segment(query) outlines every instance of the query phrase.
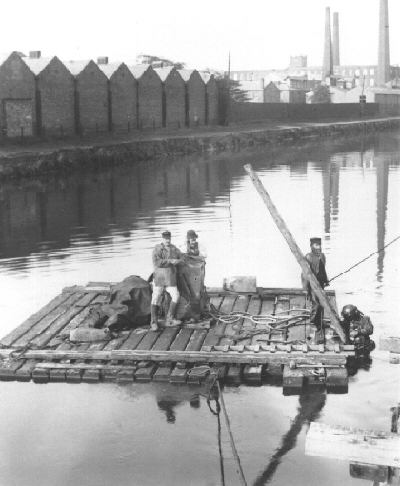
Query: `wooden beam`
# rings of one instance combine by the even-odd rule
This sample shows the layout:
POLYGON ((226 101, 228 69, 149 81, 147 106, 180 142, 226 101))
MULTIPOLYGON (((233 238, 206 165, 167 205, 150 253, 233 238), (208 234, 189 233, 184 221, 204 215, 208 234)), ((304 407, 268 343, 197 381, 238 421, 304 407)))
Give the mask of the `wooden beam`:
POLYGON ((280 215, 271 198, 256 174, 253 170, 250 164, 246 164, 244 168, 249 175, 254 185, 267 207, 275 223, 288 244, 290 249, 296 258, 304 274, 310 282, 311 287, 330 319, 331 325, 335 330, 339 336, 342 342, 346 342, 346 337, 339 318, 336 311, 331 304, 324 291, 321 287, 316 277, 312 272, 308 263, 301 251, 283 219, 280 215))
POLYGON ((379 345, 379 349, 381 350, 385 350, 389 351, 393 353, 400 353, 400 337, 390 336, 381 336, 380 338, 379 345))
POLYGON ((390 433, 370 431, 365 431, 336 426, 335 427, 314 422, 311 425, 306 437, 305 450, 306 455, 313 456, 318 456, 349 461, 354 461, 374 465, 378 465, 396 467, 400 467, 400 435, 390 433))
MULTIPOLYGON (((29 350, 23 353, 20 359, 54 360, 123 360, 146 361, 169 362, 210 363, 208 362, 229 363, 239 363, 256 365, 263 364, 273 361, 278 361, 282 363, 288 363, 291 361, 296 361, 300 363, 323 363, 329 361, 333 363, 343 363, 348 355, 353 355, 355 352, 347 352, 337 353, 333 351, 327 351, 322 353, 310 351, 305 357, 303 351, 294 351, 288 352, 276 350, 275 352, 262 351, 254 352, 245 351, 241 352, 233 351, 181 351, 177 350, 173 351, 136 350, 128 350, 117 349, 113 350, 29 350)), ((0 357, 4 350, 0 350, 0 357)))

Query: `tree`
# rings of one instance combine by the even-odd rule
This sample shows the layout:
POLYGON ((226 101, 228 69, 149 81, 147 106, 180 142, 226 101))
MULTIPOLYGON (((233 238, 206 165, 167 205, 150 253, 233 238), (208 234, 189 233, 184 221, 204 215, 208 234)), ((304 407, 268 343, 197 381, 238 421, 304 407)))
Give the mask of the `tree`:
POLYGON ((330 103, 331 101, 329 86, 321 84, 320 84, 313 89, 312 94, 310 98, 310 102, 313 103, 330 103))
POLYGON ((247 91, 242 89, 239 81, 230 79, 229 82, 230 92, 230 96, 231 100, 238 102, 247 102, 251 99, 250 98, 247 93, 247 91))

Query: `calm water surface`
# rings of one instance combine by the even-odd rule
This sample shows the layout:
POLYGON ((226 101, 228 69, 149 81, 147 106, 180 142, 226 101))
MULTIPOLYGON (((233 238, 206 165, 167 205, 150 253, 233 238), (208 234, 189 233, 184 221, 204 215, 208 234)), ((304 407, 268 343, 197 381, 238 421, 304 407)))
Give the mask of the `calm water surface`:
MULTIPOLYGON (((143 164, 135 167, 54 179, 0 185, 0 235, 1 335, 7 333, 61 291, 62 287, 94 281, 117 281, 132 273, 146 277, 151 273, 151 251, 162 229, 170 228, 175 243, 182 244, 187 229, 195 228, 208 251, 206 284, 220 287, 223 277, 237 274, 256 275, 259 286, 299 286, 299 268, 243 170, 243 163, 252 162, 300 246, 307 252, 309 236, 321 236, 331 278, 400 234, 400 136, 399 132, 306 146, 143 164)), ((197 388, 135 384, 130 386, 0 383, 0 486, 135 485, 240 485, 224 424, 221 435, 223 458, 219 456, 217 419, 210 412, 203 397, 199 403, 190 399, 197 388)), ((224 395, 244 473, 249 484, 347 485, 371 483, 350 477, 348 462, 304 456, 304 444, 309 422, 316 420, 327 424, 390 430, 390 407, 400 402, 399 366, 389 365, 387 352, 374 351, 371 366, 351 377, 348 395, 319 394, 284 397, 280 386, 225 388, 224 395)), ((375 341, 381 333, 399 334, 400 242, 334 281, 339 307, 351 302, 370 315, 375 327, 375 341)))

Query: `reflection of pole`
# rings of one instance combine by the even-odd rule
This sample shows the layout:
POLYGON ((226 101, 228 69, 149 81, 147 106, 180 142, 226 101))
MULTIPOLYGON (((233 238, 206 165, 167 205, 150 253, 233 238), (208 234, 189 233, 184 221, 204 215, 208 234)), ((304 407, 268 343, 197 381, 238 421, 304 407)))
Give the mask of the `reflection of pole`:
MULTIPOLYGON (((377 181, 377 249, 383 248, 385 244, 385 232, 386 218, 388 195, 389 169, 388 163, 384 160, 381 159, 377 161, 376 173, 377 181)), ((385 251, 378 252, 377 261, 377 280, 381 283, 383 275, 385 251)))
POLYGON ((268 483, 273 476, 280 463, 282 457, 284 457, 296 444, 297 437, 301 431, 304 424, 309 423, 317 419, 326 402, 326 395, 322 393, 316 393, 312 394, 299 395, 299 403, 298 412, 291 424, 290 428, 287 433, 283 436, 281 444, 275 452, 264 471, 260 474, 258 476, 254 483, 254 486, 262 486, 268 483))
POLYGON ((289 247, 299 264, 305 276, 310 283, 311 289, 317 297, 320 303, 329 316, 331 325, 335 330, 339 336, 342 342, 346 342, 346 337, 338 316, 336 311, 333 307, 319 283, 316 277, 310 268, 309 264, 305 258, 293 237, 272 201, 268 193, 265 189, 258 177, 253 171, 251 165, 247 163, 244 167, 246 171, 249 175, 254 185, 267 207, 275 223, 288 244, 289 247))
POLYGON ((229 50, 228 59, 228 72, 226 90, 226 116, 225 125, 229 125, 230 120, 231 100, 231 57, 230 52, 229 50))

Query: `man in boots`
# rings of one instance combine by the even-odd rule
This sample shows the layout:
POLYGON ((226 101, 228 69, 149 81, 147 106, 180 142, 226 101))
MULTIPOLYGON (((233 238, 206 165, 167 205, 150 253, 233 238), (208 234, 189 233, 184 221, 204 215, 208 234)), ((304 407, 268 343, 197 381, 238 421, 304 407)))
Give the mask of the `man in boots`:
POLYGON ((177 286, 177 265, 182 262, 182 254, 178 248, 171 244, 171 234, 169 230, 162 233, 162 242, 154 247, 152 256, 154 268, 154 283, 151 307, 151 322, 150 326, 152 330, 158 330, 158 315, 160 299, 164 290, 168 292, 171 298, 171 301, 164 326, 175 326, 181 324, 181 321, 175 318, 176 307, 179 299, 179 292, 177 286))
MULTIPOLYGON (((305 257, 309 264, 311 270, 316 277, 322 289, 329 285, 329 281, 327 275, 325 267, 326 263, 326 258, 321 249, 321 238, 310 238, 310 244, 311 252, 306 255, 305 257)), ((324 310, 317 297, 312 290, 310 283, 304 274, 301 275, 303 287, 307 292, 311 300, 311 304, 310 322, 316 326, 315 343, 319 344, 324 342, 323 320, 324 314, 324 310)))

